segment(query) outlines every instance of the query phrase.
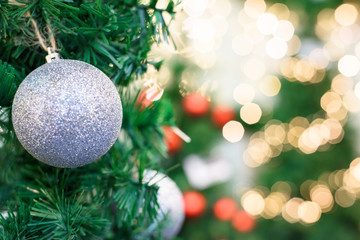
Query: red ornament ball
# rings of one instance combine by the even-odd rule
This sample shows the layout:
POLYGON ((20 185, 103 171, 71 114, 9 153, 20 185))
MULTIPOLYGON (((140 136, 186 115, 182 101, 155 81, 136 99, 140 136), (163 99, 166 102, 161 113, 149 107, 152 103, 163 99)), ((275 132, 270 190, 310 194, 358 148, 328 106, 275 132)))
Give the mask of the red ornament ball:
POLYGON ((136 100, 136 106, 137 106, 142 110, 147 107, 148 107, 155 101, 159 100, 161 97, 163 93, 163 90, 159 90, 159 89, 155 87, 151 87, 146 89, 145 89, 140 92, 136 100))
POLYGON ((183 108, 186 113, 192 116, 201 116, 203 115, 209 110, 210 104, 209 102, 205 97, 198 93, 193 93, 183 98, 183 108))
POLYGON ((204 196, 201 193, 193 191, 189 191, 191 192, 187 192, 183 194, 185 209, 185 214, 186 216, 191 218, 198 217, 204 213, 206 205, 206 200, 204 196))
POLYGON ((172 127, 168 126, 163 126, 164 136, 163 140, 168 150, 169 155, 170 154, 174 154, 177 153, 181 149, 183 142, 181 138, 173 131, 172 127))
POLYGON ((235 214, 238 208, 237 204, 233 199, 229 198, 222 198, 215 203, 213 210, 214 214, 218 219, 223 220, 230 220, 235 214))
POLYGON ((218 105, 220 106, 216 106, 212 111, 212 120, 215 126, 221 128, 228 122, 235 119, 235 114, 234 110, 230 106, 224 105, 218 105))
POLYGON ((245 233, 252 231, 254 229, 256 222, 255 224, 255 219, 253 216, 242 210, 239 210, 234 216, 232 220, 232 224, 234 228, 240 232, 245 233))

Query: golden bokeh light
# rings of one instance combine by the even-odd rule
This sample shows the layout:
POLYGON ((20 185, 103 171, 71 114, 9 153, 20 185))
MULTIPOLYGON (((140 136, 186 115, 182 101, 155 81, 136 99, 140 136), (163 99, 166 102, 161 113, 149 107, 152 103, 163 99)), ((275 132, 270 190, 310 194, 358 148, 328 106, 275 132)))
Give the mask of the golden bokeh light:
POLYGON ((250 167, 257 167, 269 161, 269 160, 272 155, 272 150, 269 144, 262 138, 252 138, 248 146, 243 155, 245 164, 249 166, 250 167))
POLYGON ((274 96, 278 94, 281 88, 281 83, 278 77, 271 75, 266 77, 261 81, 260 86, 260 91, 265 95, 270 97, 274 96))
POLYGON ((326 112, 330 113, 334 113, 338 111, 341 108, 342 104, 342 100, 340 96, 336 93, 329 91, 322 96, 320 102, 321 106, 326 112))
POLYGON ((271 5, 267 11, 268 13, 272 13, 273 14, 279 19, 285 20, 290 18, 290 12, 288 8, 285 4, 280 3, 276 3, 272 5, 271 5))
POLYGON ((244 12, 249 16, 255 19, 265 12, 266 8, 266 4, 264 0, 246 0, 244 4, 244 12))
POLYGON ((348 91, 343 97, 343 106, 350 112, 355 113, 360 111, 360 100, 355 94, 353 91, 348 91))
POLYGON ((294 223, 299 221, 300 220, 299 218, 298 211, 299 207, 304 201, 303 199, 299 198, 292 198, 286 203, 282 210, 282 215, 285 220, 290 223, 294 223))
POLYGON ((337 204, 345 208, 348 207, 352 206, 355 202, 356 198, 356 193, 352 190, 346 187, 340 187, 335 193, 335 200, 337 204))
POLYGON ((244 134, 244 128, 240 122, 234 121, 229 121, 229 122, 225 124, 222 130, 223 137, 228 141, 232 143, 239 142, 242 138, 244 134))
POLYGON ((241 203, 245 211, 254 216, 259 215, 262 213, 265 207, 265 201, 263 195, 259 192, 254 190, 250 190, 243 195, 241 199, 241 203))
POLYGON ((311 200, 319 205, 322 210, 322 212, 329 212, 332 208, 334 203, 332 194, 328 186, 320 184, 319 185, 315 185, 315 186, 311 188, 310 193, 311 200))
POLYGON ((354 5, 350 4, 341 4, 335 11, 335 19, 339 24, 343 26, 347 26, 351 25, 355 22, 358 17, 358 11, 356 7, 354 5))
POLYGON ((276 146, 284 143, 284 142, 286 138, 286 132, 285 125, 278 121, 274 120, 275 121, 270 121, 265 125, 264 134, 265 140, 271 145, 276 146))
POLYGON ((320 206, 316 203, 311 201, 305 201, 299 205, 298 210, 298 215, 301 221, 307 224, 311 224, 316 222, 320 219, 321 215, 321 210, 320 206))
POLYGON ((334 119, 326 119, 323 123, 323 125, 327 127, 329 130, 330 131, 329 140, 330 143, 337 143, 340 141, 341 141, 343 134, 343 130, 342 126, 339 121, 338 121, 334 119))
POLYGON ((287 200, 283 193, 276 192, 271 192, 265 199, 265 205, 264 210, 261 215, 261 216, 267 219, 271 219, 281 214, 283 206, 287 200))
POLYGON ((299 51, 301 47, 301 42, 300 38, 296 35, 292 35, 294 36, 287 42, 288 48, 287 54, 285 55, 290 56, 297 54, 299 51))
POLYGON ((240 84, 234 89, 233 96, 236 102, 243 105, 247 103, 252 102, 255 96, 255 91, 253 87, 249 84, 244 83, 240 84))
POLYGON ((285 41, 289 41, 293 36, 295 30, 294 27, 291 22, 290 22, 286 20, 280 20, 277 25, 277 27, 274 33, 274 37, 277 38, 281 39, 285 41))
POLYGON ((353 160, 350 165, 350 170, 352 175, 359 181, 360 181, 360 158, 357 158, 353 160))
POLYGON ((317 24, 323 29, 329 31, 329 32, 335 28, 337 24, 336 23, 334 16, 335 11, 334 9, 326 8, 324 9, 322 9, 317 16, 317 24))
POLYGON ((343 95, 352 90, 353 84, 353 80, 350 78, 343 76, 345 75, 338 74, 338 75, 334 77, 331 83, 331 90, 336 93, 342 95, 343 95))
POLYGON ((240 112, 240 116, 242 120, 248 124, 253 124, 257 123, 260 119, 262 114, 262 111, 258 104, 252 103, 247 103, 241 108, 240 112))

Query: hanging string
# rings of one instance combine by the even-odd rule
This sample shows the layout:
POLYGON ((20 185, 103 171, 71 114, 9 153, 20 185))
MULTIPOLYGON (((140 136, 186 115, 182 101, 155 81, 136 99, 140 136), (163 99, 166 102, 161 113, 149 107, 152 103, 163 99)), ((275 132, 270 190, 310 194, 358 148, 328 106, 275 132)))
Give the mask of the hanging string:
MULTIPOLYGON (((33 18, 30 19, 30 20, 33 27, 35 31, 35 33, 39 41, 40 46, 46 51, 48 51, 49 47, 47 46, 46 42, 42 36, 38 27, 38 25, 35 19, 33 18)), ((47 20, 47 27, 50 40, 51 47, 53 52, 57 51, 56 50, 56 42, 52 29, 51 29, 49 20, 47 20)), ((30 12, 27 12, 26 16, 31 17, 30 12)))

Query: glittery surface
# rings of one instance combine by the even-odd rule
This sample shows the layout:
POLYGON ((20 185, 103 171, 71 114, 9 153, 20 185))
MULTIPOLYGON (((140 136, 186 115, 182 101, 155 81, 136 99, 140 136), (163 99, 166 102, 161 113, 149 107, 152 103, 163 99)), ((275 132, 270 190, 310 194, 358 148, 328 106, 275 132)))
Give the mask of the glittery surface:
POLYGON ((87 63, 75 60, 58 60, 43 65, 33 71, 24 79, 16 93, 12 108, 12 120, 16 134, 20 142, 27 151, 37 159, 49 165, 64 168, 71 168, 83 166, 96 160, 106 153, 115 142, 120 131, 122 120, 122 109, 120 97, 113 83, 102 71, 87 63))
MULTIPOLYGON (((163 213, 166 214, 166 222, 163 227, 162 232, 162 236, 166 239, 171 239, 176 236, 179 232, 181 228, 184 221, 184 208, 183 197, 182 193, 178 187, 175 182, 165 175, 161 173, 157 172, 153 170, 145 170, 144 175, 144 181, 146 182, 150 181, 150 184, 155 184, 159 187, 157 199, 160 207, 163 213)), ((160 221, 164 219, 164 215, 160 213, 158 216, 158 220, 160 221)))

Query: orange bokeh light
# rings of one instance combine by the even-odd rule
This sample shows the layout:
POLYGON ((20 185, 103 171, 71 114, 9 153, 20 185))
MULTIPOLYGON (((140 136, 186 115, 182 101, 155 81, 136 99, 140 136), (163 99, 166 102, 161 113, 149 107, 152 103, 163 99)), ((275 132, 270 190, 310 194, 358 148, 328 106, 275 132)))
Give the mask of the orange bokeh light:
POLYGON ((188 217, 197 217, 203 214, 204 211, 206 206, 206 200, 204 196, 201 193, 193 191, 189 191, 191 192, 185 192, 183 196, 185 208, 185 215, 188 217))
POLYGON ((233 199, 229 198, 222 198, 215 203, 213 210, 216 217, 221 220, 228 220, 232 218, 236 212, 238 207, 236 202, 233 199))
POLYGON ((255 225, 256 225, 255 220, 255 218, 246 212, 242 210, 239 210, 234 216, 232 220, 232 224, 234 228, 240 232, 245 233, 249 232, 254 229, 255 225))

